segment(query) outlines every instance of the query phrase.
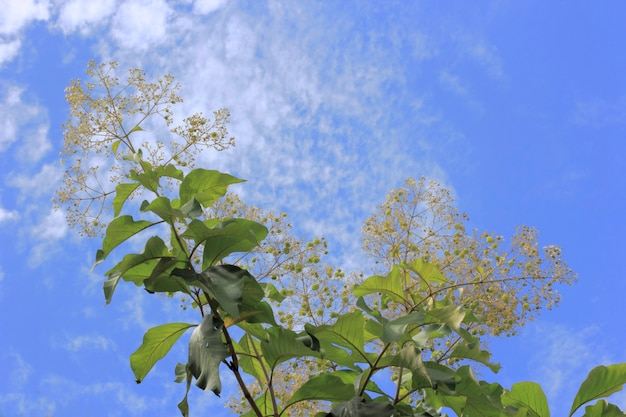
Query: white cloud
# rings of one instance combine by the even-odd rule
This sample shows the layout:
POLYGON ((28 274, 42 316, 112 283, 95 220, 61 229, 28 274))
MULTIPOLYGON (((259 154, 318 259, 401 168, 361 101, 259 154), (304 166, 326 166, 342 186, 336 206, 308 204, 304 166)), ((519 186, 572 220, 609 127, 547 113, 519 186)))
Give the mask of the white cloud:
POLYGON ((504 75, 502 59, 501 61, 494 46, 486 44, 483 40, 470 46, 468 50, 469 55, 486 70, 489 74, 495 78, 500 78, 504 75))
POLYGON ((49 11, 50 5, 48 1, 44 0, 40 1, 34 0, 22 0, 18 1, 12 0, 0 0, 0 10, 3 10, 0 14, 0 35, 13 35, 17 33, 30 23, 37 20, 47 20, 49 16, 49 11))
POLYGON ((201 14, 208 14, 215 11, 224 6, 227 2, 227 0, 196 0, 193 4, 193 8, 194 12, 201 14))
POLYGON ((540 383, 545 392, 553 412, 568 409, 580 385, 592 368, 599 365, 613 363, 606 347, 599 342, 601 330, 595 327, 577 328, 552 323, 545 325, 535 324, 532 329, 534 342, 533 347, 535 354, 530 365, 534 371, 533 379, 540 383))
POLYGON ((51 163, 49 164, 44 164, 38 173, 29 175, 30 174, 20 174, 12 173, 7 176, 6 181, 7 184, 14 187, 19 188, 22 199, 25 195, 30 197, 37 196, 46 195, 51 197, 56 186, 59 182, 63 174, 63 170, 59 163, 51 163))
POLYGON ((21 46, 21 42, 18 38, 10 41, 4 42, 0 41, 0 68, 6 63, 10 62, 12 59, 16 57, 18 53, 21 46))
MULTIPOLYGON (((37 104, 28 103, 24 101, 23 97, 24 89, 15 85, 5 86, 2 92, 0 104, 0 113, 3 117, 0 121, 0 152, 5 150, 13 143, 25 137, 25 146, 28 146, 28 142, 36 138, 36 143, 32 144, 34 146, 43 146, 43 151, 50 149, 50 145, 46 143, 47 128, 48 124, 45 110, 37 104), (46 132, 43 136, 39 136, 42 132, 46 132)), ((36 158, 23 156, 30 160, 37 161, 42 155, 42 150, 31 150, 36 158)))
POLYGON ((83 349, 87 348, 101 350, 105 351, 115 348, 115 343, 101 335, 91 336, 86 335, 82 335, 72 338, 68 338, 62 345, 63 348, 71 352, 76 352, 83 349))
POLYGON ((466 86, 463 85, 461 81, 457 75, 453 74, 447 70, 443 70, 439 76, 439 81, 446 87, 450 90, 459 95, 463 96, 468 94, 468 90, 466 86))
POLYGON ((118 9, 113 19, 113 24, 111 28, 111 35, 122 48, 142 51, 150 48, 158 44, 166 39, 169 32, 168 23, 168 18, 172 11, 164 0, 132 0, 123 2, 118 9))
POLYGON ((64 33, 69 33, 77 30, 84 34, 90 33, 100 24, 107 22, 110 16, 115 12, 116 4, 116 0, 102 0, 98 1, 84 0, 71 0, 62 4, 60 8, 57 24, 64 33))
POLYGON ((597 99, 579 100, 574 105, 574 110, 570 119, 575 124, 582 126, 588 126, 598 128, 607 126, 625 124, 626 122, 626 96, 620 96, 615 100, 611 101, 595 98, 597 99))
POLYGON ((48 137, 48 132, 49 128, 48 124, 42 124, 30 130, 25 133, 24 144, 18 149, 17 158, 24 161, 36 162, 40 160, 53 148, 48 137))
POLYGON ((7 210, 1 207, 0 208, 0 224, 6 221, 12 221, 16 220, 20 217, 18 212, 14 210, 7 210))
POLYGON ((40 238, 52 240, 57 240, 63 238, 66 234, 68 230, 68 226, 65 220, 64 211, 51 209, 49 213, 37 227, 33 232, 40 238))

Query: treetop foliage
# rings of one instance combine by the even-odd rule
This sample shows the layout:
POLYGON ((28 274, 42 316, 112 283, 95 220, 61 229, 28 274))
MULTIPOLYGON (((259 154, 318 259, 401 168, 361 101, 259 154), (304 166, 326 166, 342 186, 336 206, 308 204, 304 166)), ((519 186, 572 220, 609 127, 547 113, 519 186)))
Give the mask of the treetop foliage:
MULTIPOLYGON (((55 203, 67 210, 69 223, 86 236, 103 235, 94 264, 109 263, 103 288, 106 304, 111 302, 119 282, 131 282, 149 292, 176 296, 183 308, 197 309, 199 323, 165 323, 147 330, 138 349, 130 355, 130 366, 138 384, 189 330, 187 357, 174 368, 175 380, 186 385, 178 408, 185 417, 190 414, 188 399, 192 382, 202 390, 221 396, 223 372, 231 372, 241 391, 241 399, 230 404, 240 415, 261 417, 299 415, 358 417, 441 416, 451 412, 459 416, 549 416, 548 405, 540 386, 523 382, 508 388, 478 379, 473 369, 478 365, 497 373, 499 366, 479 338, 485 333, 511 334, 544 307, 550 308, 559 300, 554 284, 571 283, 575 277, 555 245, 539 250, 536 230, 522 226, 506 246, 501 235, 466 233, 467 217, 454 209, 449 191, 434 181, 408 179, 404 187, 394 191, 363 227, 363 249, 379 263, 371 277, 359 272, 348 274, 324 261, 329 246, 321 237, 308 241, 295 237, 287 215, 248 206, 227 188, 243 180, 219 171, 193 167, 196 153, 208 148, 222 150, 234 144, 226 129, 228 111, 218 110, 211 121, 197 113, 174 127, 173 106, 181 101, 171 75, 148 83, 142 70, 133 69, 124 83, 118 81, 115 63, 98 65, 91 61, 88 67, 89 82, 73 81, 66 91, 72 117, 65 125, 64 162, 69 166, 55 203), (146 138, 142 131, 160 119, 169 132, 164 139, 146 138), (141 253, 124 253, 131 237, 144 245, 141 253)), ((570 416, 587 403, 585 416, 621 416, 619 408, 603 399, 621 389, 626 380, 626 364, 594 368, 573 401, 570 416)))

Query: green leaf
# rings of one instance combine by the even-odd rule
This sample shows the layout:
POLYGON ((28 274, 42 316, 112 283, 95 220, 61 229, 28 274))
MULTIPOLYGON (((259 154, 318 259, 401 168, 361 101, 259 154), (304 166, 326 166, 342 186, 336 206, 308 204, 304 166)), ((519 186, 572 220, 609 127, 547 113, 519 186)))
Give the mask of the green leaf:
POLYGON ((244 334, 237 345, 235 345, 235 351, 238 353, 244 353, 239 355, 239 365, 244 372, 254 377, 259 384, 264 385, 267 383, 267 377, 266 370, 268 365, 261 355, 261 349, 260 342, 252 337, 248 334, 244 334))
POLYGON ((180 186, 180 200, 185 203, 194 198, 205 207, 209 207, 219 198, 225 195, 229 185, 245 181, 228 174, 213 170, 207 170, 198 168, 190 172, 183 180, 180 186))
POLYGON ((189 417, 188 396, 188 392, 189 392, 192 379, 192 374, 189 368, 188 364, 183 365, 183 364, 178 363, 175 370, 176 374, 176 382, 181 382, 186 379, 186 388, 185 395, 183 399, 178 405, 178 407, 184 417, 189 417))
POLYGON ((186 263, 180 260, 173 258, 160 258, 155 266, 150 265, 151 271, 149 277, 143 281, 144 286, 147 291, 151 293, 160 292, 175 293, 173 292, 181 291, 185 293, 189 293, 189 289, 183 280, 178 277, 171 275, 171 271, 176 267, 182 267, 186 266, 186 263))
POLYGON ((411 344, 407 344, 394 355, 386 356, 379 361, 379 367, 395 366, 402 367, 411 371, 412 381, 411 386, 412 390, 416 390, 433 386, 433 383, 423 362, 421 352, 411 344))
POLYGON ((141 212, 145 212, 149 211, 152 212, 170 224, 174 224, 174 219, 181 218, 185 217, 180 209, 174 209, 171 205, 170 200, 166 197, 159 197, 150 202, 147 204, 142 204, 141 208, 141 212))
POLYGON ((145 333, 142 344, 130 357, 130 364, 138 383, 141 382, 157 361, 161 359, 169 352, 171 348, 187 329, 197 325, 185 323, 170 323, 158 326, 150 329, 145 333))
MULTIPOLYGON (((458 305, 450 304, 443 307, 432 309, 425 312, 435 320, 429 321, 435 323, 443 323, 447 325, 456 332, 460 332, 460 326, 463 321, 465 314, 458 305)), ((429 322, 427 319, 426 322, 429 322)))
POLYGON ((221 321, 214 319, 211 315, 207 314, 203 319, 201 325, 194 329, 189 342, 189 359, 188 364, 190 372, 196 379, 196 384, 200 389, 213 391, 218 397, 221 391, 221 382, 219 374, 219 366, 222 360, 230 356, 221 337, 221 329, 223 325, 221 321))
POLYGON ((170 177, 181 181, 184 179, 184 175, 183 171, 175 167, 174 165, 168 164, 169 165, 158 166, 154 169, 158 177, 170 177))
POLYGON ((110 253, 114 248, 138 233, 158 223, 149 222, 144 220, 136 221, 135 222, 132 216, 125 215, 114 219, 108 225, 102 245, 102 250, 97 257, 96 263, 102 262, 110 253))
POLYGON ((570 416, 580 407, 587 402, 604 397, 606 397, 621 390, 626 382, 626 363, 605 366, 599 366, 593 369, 589 374, 587 378, 582 384, 573 402, 569 416, 570 416))
POLYGON ((111 148, 114 155, 118 153, 117 152, 119 146, 121 142, 121 140, 117 140, 112 143, 111 148))
POLYGON ((414 312, 409 314, 387 322, 383 324, 383 331, 380 338, 383 343, 390 343, 398 341, 405 335, 407 327, 410 325, 419 325, 424 323, 425 316, 423 312, 414 312))
POLYGON ((202 215, 203 211, 202 207, 199 202, 195 199, 191 199, 181 207, 180 206, 180 211, 186 216, 190 218, 196 218, 202 215))
POLYGON ((364 343, 365 323, 363 315, 359 309, 352 312, 339 316, 333 325, 324 325, 316 327, 308 324, 305 325, 305 330, 309 333, 317 337, 322 343, 327 358, 340 364, 352 368, 355 361, 371 363, 371 356, 364 352, 364 343))
POLYGON ((239 306, 242 302, 244 283, 244 276, 250 276, 248 272, 234 265, 218 265, 207 268, 200 275, 205 279, 208 288, 211 294, 219 303, 222 308, 229 314, 234 317, 239 317, 239 306))
POLYGON ((129 132, 129 134, 137 131, 143 131, 143 129, 139 126, 141 125, 136 125, 136 126, 132 128, 129 132))
POLYGON ((179 383, 185 381, 187 377, 187 364, 177 363, 175 367, 175 382, 179 383))
POLYGON ((189 224, 188 228, 183 234, 184 237, 193 239, 197 247, 203 244, 203 268, 213 265, 232 253, 239 252, 247 252, 256 247, 261 240, 267 235, 267 228, 259 223, 245 219, 230 219, 219 223, 216 225, 209 222, 213 227, 208 227, 206 222, 194 220, 189 224))
POLYGON ((316 400, 336 402, 339 401, 347 401, 354 397, 355 391, 353 384, 347 384, 338 377, 330 373, 325 373, 310 379, 301 386, 297 390, 284 406, 285 410, 291 406, 299 402, 316 400))
POLYGON ((113 202, 114 213, 114 217, 117 217, 120 213, 123 206, 133 192, 139 187, 140 183, 134 182, 136 183, 128 183, 118 184, 116 187, 116 193, 113 202))
POLYGON ((483 364, 490 368, 493 372, 497 372, 500 368, 500 364, 490 362, 491 355, 489 351, 481 349, 479 340, 477 339, 471 342, 461 341, 450 354, 451 358, 469 359, 483 364))
POLYGON ((389 274, 385 277, 377 276, 372 276, 368 278, 360 285, 354 288, 354 296, 359 297, 373 293, 382 293, 386 295, 396 302, 404 303, 407 302, 401 282, 400 271, 397 266, 393 266, 393 267, 389 274))
POLYGON ((594 405, 586 406, 585 409, 585 414, 581 417, 624 417, 624 412, 620 408, 613 404, 608 403, 606 400, 598 400, 594 405))
POLYGON ((142 285, 144 279, 149 278, 152 268, 156 266, 159 259, 164 258, 172 258, 163 241, 157 236, 152 236, 146 243, 144 250, 141 254, 131 254, 124 256, 123 260, 108 271, 105 275, 110 279, 116 275, 127 281, 131 281, 138 285, 142 285), (148 267, 146 270, 141 269, 139 274, 125 274, 133 268, 146 263, 148 267))
POLYGON ((307 356, 319 357, 320 355, 315 351, 308 347, 298 339, 299 335, 288 329, 277 327, 272 327, 267 329, 267 333, 268 339, 261 341, 261 348, 264 358, 271 370, 279 364, 293 358, 307 356))
POLYGON ((539 384, 531 382, 522 382, 513 385, 510 391, 504 393, 502 397, 502 404, 506 406, 512 406, 518 408, 526 408, 528 411, 527 416, 532 417, 549 417, 550 415, 548 404, 545 394, 539 384))
POLYGON ((355 397, 347 402, 340 403, 334 406, 329 414, 326 415, 329 417, 391 417, 395 415, 396 411, 390 404, 373 402, 367 402, 363 397, 355 397))
POLYGON ((420 258, 410 262, 412 263, 401 265, 404 267, 418 274, 422 279, 422 288, 430 288, 430 284, 445 284, 447 281, 446 277, 441 273, 439 269, 435 264, 430 262, 425 262, 420 258))

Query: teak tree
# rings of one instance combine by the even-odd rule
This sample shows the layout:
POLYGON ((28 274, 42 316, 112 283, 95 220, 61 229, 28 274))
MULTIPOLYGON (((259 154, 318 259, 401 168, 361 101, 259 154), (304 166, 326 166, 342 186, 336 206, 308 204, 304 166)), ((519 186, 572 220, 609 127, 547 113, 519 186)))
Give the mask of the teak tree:
MULTIPOLYGON (((174 128, 173 105, 181 101, 171 75, 148 83, 142 70, 133 69, 124 85, 114 76, 115 65, 89 64, 90 82, 74 81, 66 91, 72 117, 65 126, 64 158, 69 167, 55 203, 67 209, 69 223, 90 237, 104 231, 96 265, 117 257, 107 272, 103 287, 107 305, 120 281, 131 282, 151 293, 179 294, 198 310, 200 323, 167 323, 147 330, 140 346, 129 358, 138 383, 189 329, 187 362, 175 366, 176 381, 187 383, 179 408, 184 416, 189 415, 187 398, 192 381, 203 390, 221 394, 221 372, 232 372, 242 391, 248 416, 287 416, 300 405, 327 408, 316 416, 440 416, 446 409, 460 416, 549 416, 548 406, 541 388, 534 383, 520 383, 507 390, 498 384, 478 380, 470 365, 477 362, 494 371, 498 370, 473 329, 484 325, 494 333, 511 331, 514 325, 495 321, 476 304, 484 303, 483 286, 500 297, 510 294, 511 274, 519 274, 518 281, 533 283, 547 272, 556 275, 556 282, 567 280, 570 273, 554 248, 547 251, 547 270, 535 250, 533 233, 523 229, 513 252, 494 252, 500 239, 488 236, 473 237, 417 225, 436 224, 438 212, 431 212, 419 221, 421 204, 404 199, 402 192, 392 193, 392 205, 381 208, 398 226, 387 227, 387 217, 372 218, 366 225, 366 249, 386 262, 385 271, 342 287, 338 283, 345 278, 341 270, 317 266, 326 243, 319 239, 305 244, 280 232, 283 216, 266 217, 226 194, 229 186, 243 180, 214 170, 193 167, 195 153, 208 147, 220 150, 234 144, 227 132, 228 111, 217 111, 212 121, 197 113, 174 128), (278 387, 277 374, 286 372, 284 364, 307 359, 318 372, 304 374, 307 380, 290 391, 278 387), (170 130, 166 140, 138 140, 146 124, 153 122, 158 115, 170 130), (130 237, 143 243, 142 253, 118 254, 130 237), (295 293, 306 295, 297 314, 284 300, 295 293), (438 343, 448 347, 444 355, 432 350, 438 343), (392 215, 397 203, 409 205, 392 215)), ((621 389, 626 379, 626 363, 593 369, 573 402, 570 416, 588 402, 599 399, 584 410, 586 416, 615 416, 622 412, 603 398, 621 389)), ((522 300, 522 310, 554 301, 553 293, 543 291, 537 299, 522 300)), ((412 195, 419 195, 425 183, 408 182, 412 195)))

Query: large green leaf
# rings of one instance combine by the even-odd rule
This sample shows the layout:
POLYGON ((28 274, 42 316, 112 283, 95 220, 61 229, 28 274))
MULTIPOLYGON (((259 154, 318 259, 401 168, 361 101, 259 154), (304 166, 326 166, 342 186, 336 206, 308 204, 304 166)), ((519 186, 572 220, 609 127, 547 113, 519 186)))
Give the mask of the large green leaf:
POLYGON ((585 414, 581 417, 624 417, 624 412, 620 408, 613 404, 608 403, 606 400, 598 400, 594 405, 586 406, 585 409, 585 414))
POLYGON ((573 402, 570 412, 570 416, 580 407, 587 402, 596 399, 606 397, 621 390, 626 382, 626 363, 605 366, 599 366, 593 369, 589 374, 587 378, 582 384, 573 402))
POLYGON ((324 342, 327 358, 336 362, 349 366, 339 361, 345 360, 345 356, 340 352, 328 345, 338 346, 344 348, 338 350, 350 353, 348 356, 357 361, 371 363, 371 357, 364 352, 364 318, 360 309, 353 312, 339 316, 334 324, 315 327, 307 324, 305 328, 308 332, 314 335, 324 342), (334 357, 334 353, 342 356, 334 357))
POLYGON ((457 382, 455 389, 455 396, 462 396, 466 398, 465 404, 462 410, 463 415, 473 416, 496 417, 501 417, 505 409, 501 402, 501 398, 504 393, 504 389, 497 383, 489 383, 477 380, 473 372, 469 366, 463 366, 457 370, 456 376, 457 382))
POLYGON ((128 199, 133 192, 139 187, 140 183, 125 183, 116 185, 116 191, 115 196, 113 202, 114 213, 114 217, 118 216, 124 204, 128 199))
POLYGON ((509 391, 502 395, 502 404, 506 406, 512 406, 518 408, 526 408, 528 417, 549 417, 550 415, 548 404, 545 394, 539 384, 532 382, 522 382, 513 385, 509 391))
POLYGON ((205 207, 211 206, 215 200, 225 195, 229 185, 245 181, 228 174, 213 170, 208 170, 197 168, 190 172, 183 180, 180 186, 180 199, 183 204, 194 198, 205 207))
POLYGON ((145 333, 142 344, 130 357, 130 364, 138 383, 141 382, 157 361, 163 358, 170 350, 174 344, 182 335, 186 330, 197 325, 185 323, 169 323, 163 325, 157 326, 150 329, 145 333))
POLYGON ((115 218, 108 225, 102 244, 102 249, 98 253, 96 259, 96 264, 102 262, 114 248, 138 233, 158 223, 143 220, 135 221, 132 216, 126 215, 115 218))
POLYGON ((359 297, 373 293, 382 293, 386 295, 391 299, 397 302, 403 303, 407 302, 402 286, 399 267, 394 266, 393 267, 389 274, 385 277, 379 276, 372 276, 368 278, 360 285, 354 288, 354 296, 359 297))
POLYGON ((221 335, 222 322, 215 319, 210 315, 206 314, 203 319, 201 325, 194 329, 189 342, 189 359, 188 364, 190 372, 196 379, 196 384, 200 389, 213 391, 218 397, 221 391, 221 382, 219 374, 219 366, 222 360, 226 359, 229 355, 225 345, 222 340, 221 335))
POLYGON ((144 250, 141 254, 131 254, 127 255, 117 264, 106 273, 107 279, 103 286, 106 303, 110 302, 114 291, 120 279, 133 282, 137 285, 142 285, 145 279, 149 278, 153 270, 157 265, 159 260, 165 258, 171 258, 168 250, 163 241, 158 236, 152 236, 146 243, 144 250))
POLYGON ((353 398, 355 394, 355 389, 353 384, 346 383, 336 376, 331 373, 325 373, 310 379, 299 388, 287 402, 284 408, 285 409, 299 402, 316 400, 337 402, 338 401, 347 401, 353 398))
POLYGON ((176 268, 170 273, 174 276, 182 278, 188 284, 200 287, 214 298, 227 313, 236 318, 239 318, 239 306, 242 302, 244 286, 244 278, 248 277, 252 278, 248 271, 242 269, 234 265, 216 265, 208 268, 198 275, 194 270, 176 268))
POLYGON ((267 363, 263 358, 260 342, 248 334, 244 334, 237 345, 235 343, 235 350, 239 355, 239 364, 242 370, 248 374, 254 377, 256 381, 263 386, 263 385, 267 384, 267 379, 269 375, 269 371, 267 363))
POLYGON ((494 372, 498 372, 501 364, 490 362, 491 355, 489 351, 480 349, 480 342, 477 338, 476 340, 469 342, 462 340, 459 343, 450 354, 451 358, 469 359, 483 364, 490 368, 494 372))
POLYGON ((173 208, 170 201, 167 197, 162 196, 158 197, 151 202, 144 201, 140 208, 143 213, 148 211, 152 212, 165 221, 170 224, 173 224, 175 219, 186 217, 180 209, 173 208))
POLYGON ((433 383, 423 362, 421 352, 411 344, 407 344, 397 352, 397 353, 383 357, 379 362, 379 367, 395 366, 404 368, 411 371, 412 382, 411 385, 412 390, 416 390, 428 387, 432 387, 433 383))
POLYGON ((211 227, 208 227, 206 222, 202 222, 198 220, 194 220, 189 224, 188 228, 183 234, 184 237, 193 239, 197 247, 203 244, 203 268, 213 265, 232 253, 239 252, 247 252, 256 247, 259 243, 267 234, 267 228, 259 223, 245 219, 229 219, 211 227))
POLYGON ((459 333, 460 329, 460 326, 465 316, 465 314, 459 306, 452 304, 448 304, 447 306, 431 309, 425 312, 429 316, 431 316, 431 320, 426 319, 425 322, 436 323, 442 323, 448 325, 452 329, 459 333))
POLYGON ((281 363, 297 357, 309 356, 320 357, 319 353, 312 349, 302 342, 298 335, 294 332, 288 329, 274 326, 267 329, 268 340, 264 340, 260 343, 263 356, 270 369, 272 369, 281 363))
POLYGON ((387 322, 383 324, 382 334, 380 337, 381 341, 385 343, 390 343, 398 341, 406 334, 406 330, 409 325, 420 325, 424 323, 425 316, 423 312, 414 312, 409 314, 387 322))
POLYGON ((422 280, 420 286, 424 289, 430 289, 431 284, 443 284, 447 282, 446 277, 442 274, 437 266, 433 263, 424 261, 420 258, 410 262, 412 263, 401 265, 404 267, 416 273, 420 276, 422 280))

